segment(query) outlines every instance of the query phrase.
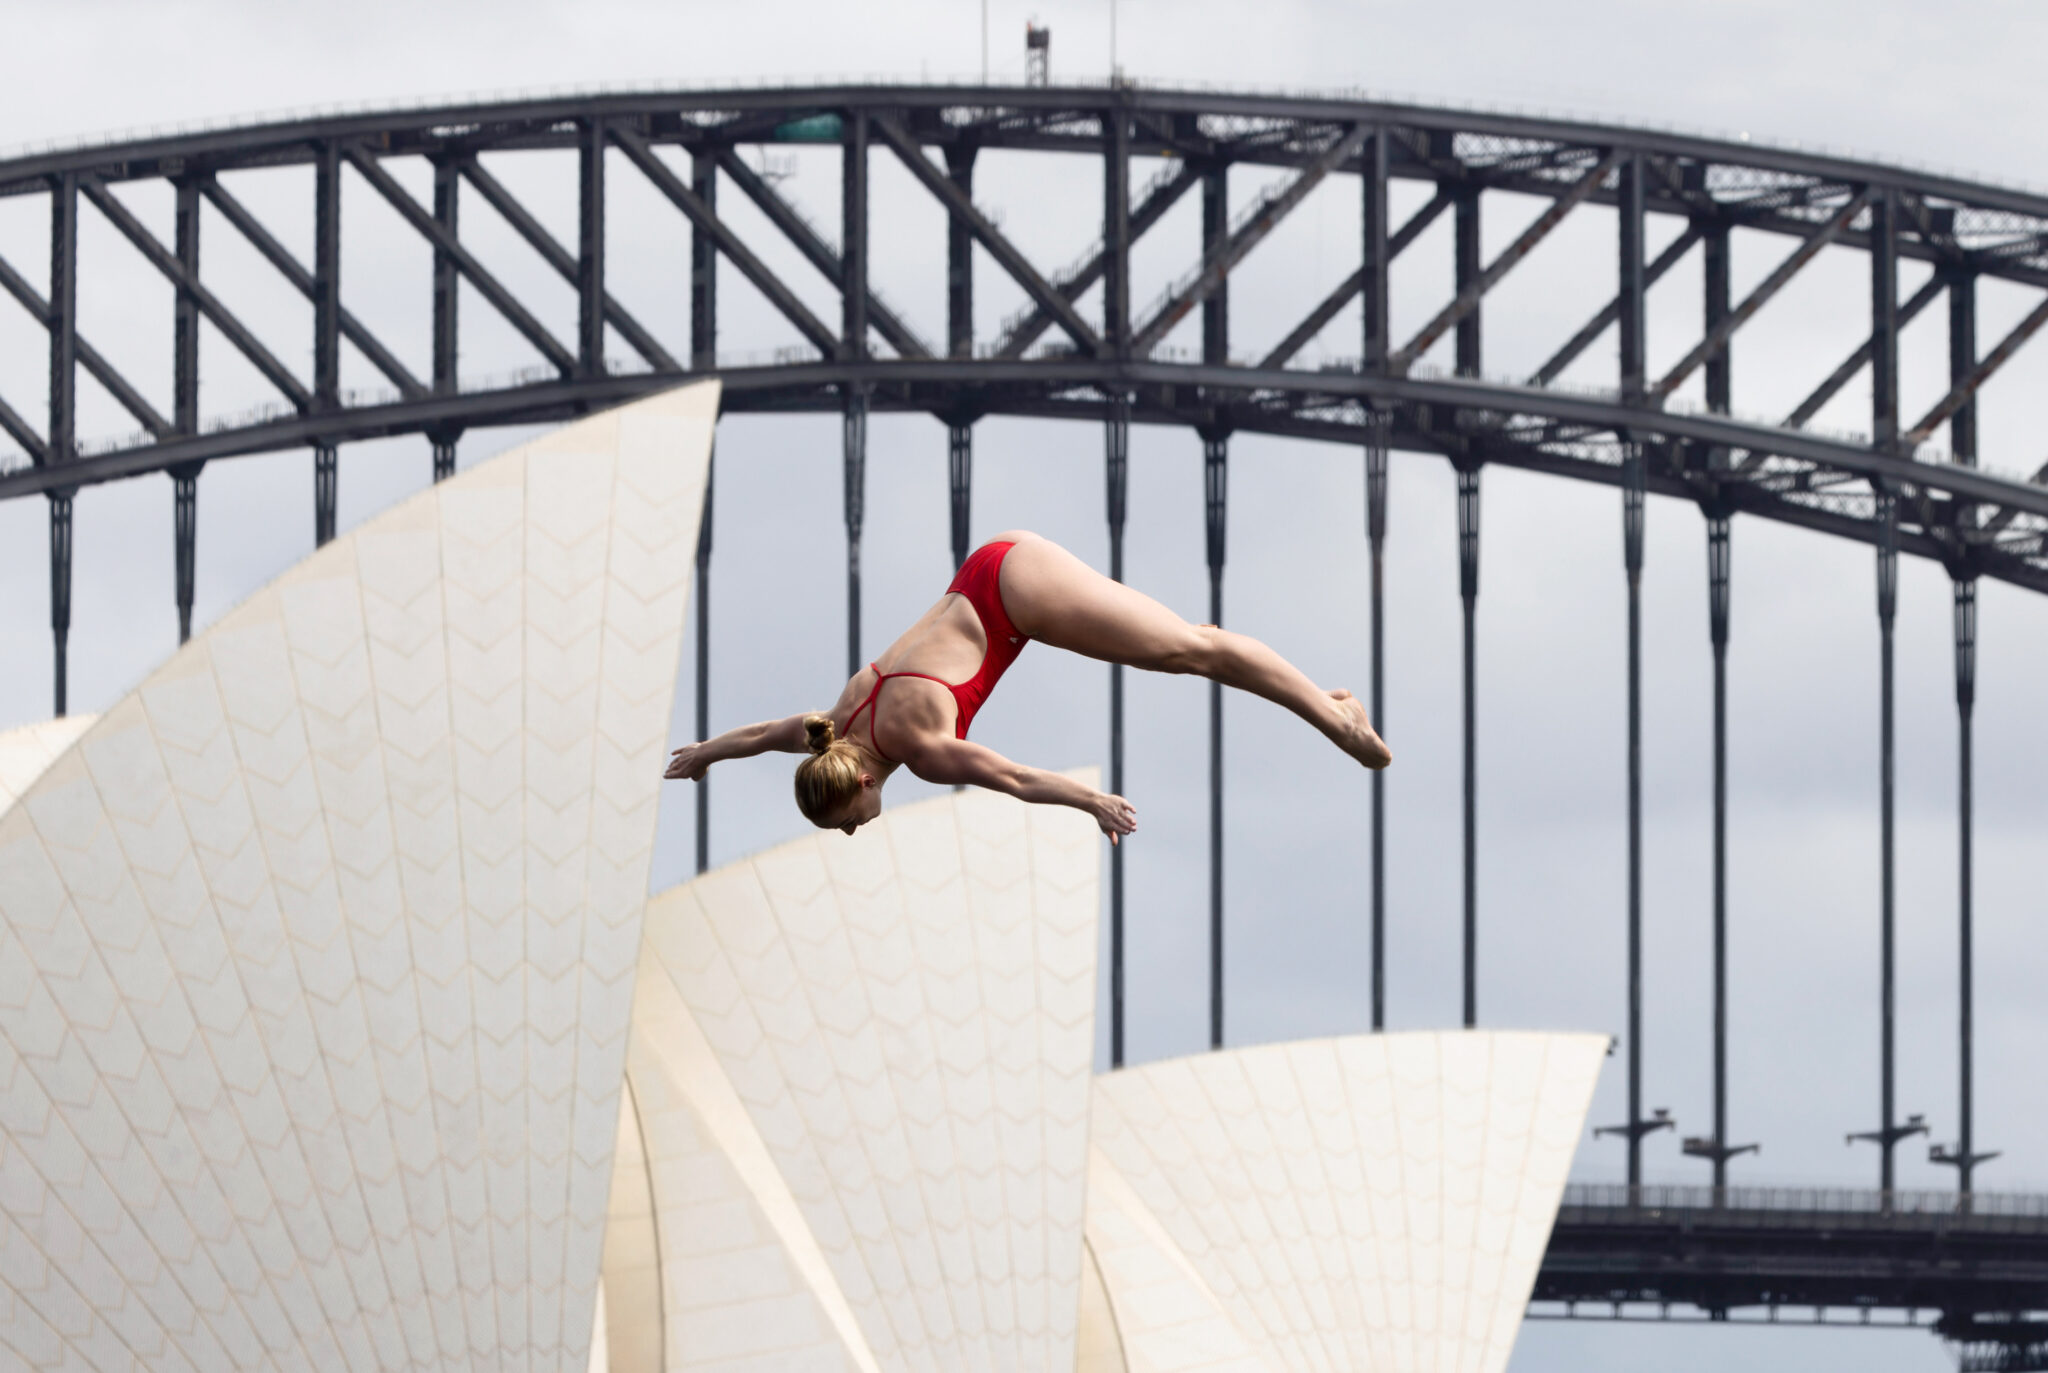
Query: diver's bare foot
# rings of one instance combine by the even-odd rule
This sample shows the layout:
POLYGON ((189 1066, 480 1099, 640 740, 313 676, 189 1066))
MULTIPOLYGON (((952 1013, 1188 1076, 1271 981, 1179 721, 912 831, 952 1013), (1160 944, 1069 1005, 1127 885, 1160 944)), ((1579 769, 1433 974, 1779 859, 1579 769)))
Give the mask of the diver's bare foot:
POLYGON ((1343 750, 1369 769, 1385 768, 1391 761, 1391 752, 1371 726, 1364 705, 1347 690, 1335 689, 1328 693, 1338 708, 1338 725, 1330 736, 1343 750))

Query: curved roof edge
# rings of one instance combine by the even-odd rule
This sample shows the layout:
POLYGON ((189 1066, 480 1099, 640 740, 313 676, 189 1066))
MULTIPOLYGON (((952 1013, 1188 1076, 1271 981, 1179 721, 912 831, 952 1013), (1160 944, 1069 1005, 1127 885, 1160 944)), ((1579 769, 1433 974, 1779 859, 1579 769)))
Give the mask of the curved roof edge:
POLYGON ((95 714, 78 714, 60 717, 0 732, 0 811, 4 811, 18 799, 61 753, 83 735, 99 717, 95 714))

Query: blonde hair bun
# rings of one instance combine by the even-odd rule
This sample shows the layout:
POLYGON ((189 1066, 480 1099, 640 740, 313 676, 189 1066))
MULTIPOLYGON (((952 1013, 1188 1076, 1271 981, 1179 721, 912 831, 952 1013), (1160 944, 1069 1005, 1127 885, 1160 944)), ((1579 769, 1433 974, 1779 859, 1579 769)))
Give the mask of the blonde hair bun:
POLYGON ((829 826, 842 823, 841 812, 860 793, 863 763, 860 752, 852 742, 837 737, 833 722, 828 715, 813 713, 803 718, 809 755, 798 762, 795 775, 795 795, 800 811, 817 826, 829 826))

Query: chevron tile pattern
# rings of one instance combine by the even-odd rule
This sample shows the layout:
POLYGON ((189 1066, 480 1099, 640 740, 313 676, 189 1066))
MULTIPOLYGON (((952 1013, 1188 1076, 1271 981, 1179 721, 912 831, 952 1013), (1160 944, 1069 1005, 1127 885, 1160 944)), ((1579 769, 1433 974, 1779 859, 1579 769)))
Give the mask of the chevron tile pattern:
POLYGON ((1450 1032, 1358 1036, 1209 1054, 1109 1074, 1096 1080, 1087 1241, 1104 1290, 1095 1329, 1084 1334, 1088 1373, 1279 1373, 1290 1369, 1501 1373, 1533 1286, 1607 1042, 1599 1035, 1450 1032))
POLYGON ((890 811, 849 839, 835 833, 802 839, 662 894, 649 905, 628 1062, 655 1222, 668 1370, 1015 1371, 1074 1367, 1093 1028, 1100 838, 1086 815, 971 791, 890 811))
POLYGON ((426 491, 327 546, 220 621, 29 775, 28 746, 0 744, 0 1369, 583 1370, 587 1363, 660 771, 717 397, 714 383, 667 393, 562 429, 426 491))

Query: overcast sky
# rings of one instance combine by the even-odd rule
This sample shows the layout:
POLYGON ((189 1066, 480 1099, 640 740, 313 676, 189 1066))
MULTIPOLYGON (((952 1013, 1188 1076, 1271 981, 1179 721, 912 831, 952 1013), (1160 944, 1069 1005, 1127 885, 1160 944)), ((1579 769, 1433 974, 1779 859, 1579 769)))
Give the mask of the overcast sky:
MULTIPOLYGON (((2038 61, 2048 24, 2038 3, 1351 3, 1122 0, 1116 58, 1133 76, 1268 88, 1343 87, 1702 128, 2048 184, 2038 61)), ((1871 1185, 1875 1156, 1843 1135, 1876 1125, 1876 638, 1871 551, 1747 518, 1735 524, 1731 680, 1732 1136, 1765 1146, 1733 1167, 1740 1181, 1871 1185)), ((971 0, 775 4, 139 4, 0 4, 0 23, 31 53, 0 86, 0 147, 301 106, 561 85, 973 74, 981 67, 981 9, 971 0)), ((1615 492, 1493 470, 1484 477, 1480 668, 1480 1019, 1488 1026, 1623 1029, 1625 599, 1615 492)), ((1229 1039, 1241 1044, 1366 1027, 1366 786, 1357 768, 1277 708, 1238 697, 1227 705, 1229 1039)), ((1987 582, 1981 614, 1978 779, 1978 1145, 2003 1151, 1979 1185, 2048 1190, 2048 1114, 2040 1083, 2043 851, 2048 602, 1987 582)), ((1651 501, 1646 620, 1646 1094, 1691 1133, 1709 1133, 1710 690, 1703 520, 1691 505, 1651 501)), ((1440 459, 1395 455, 1389 545, 1390 1023, 1399 1029, 1458 1020, 1458 614, 1453 481, 1440 459)), ((837 420, 736 417, 720 429, 712 623, 714 729, 831 702, 844 656, 837 420)), ((1900 1107, 1955 1131, 1956 736, 1946 575, 1908 559, 1899 619, 1900 1107)), ((1241 436, 1233 444, 1226 623, 1266 638, 1325 684, 1367 688, 1362 462, 1357 451, 1241 436)), ((1192 1053, 1206 1043, 1206 688, 1189 680, 1134 680, 1127 790, 1144 825, 1129 851, 1132 1058, 1192 1053)), ((72 707, 104 708, 174 647, 169 482, 156 478, 86 491, 79 501, 72 707)), ((930 418, 880 416, 871 425, 865 644, 874 652, 929 603, 948 578, 944 430, 930 418)), ((1542 1324, 1526 1332, 1514 1369, 1805 1368, 1854 1356, 1873 1370, 1947 1368, 1931 1336, 1542 1324)), ((1101 435, 1095 427, 989 420, 978 430, 974 534, 1030 526, 1104 564, 1101 435)), ((310 458, 293 453, 215 465, 200 482, 199 619, 207 622, 311 549, 310 458)), ((1866 331, 1863 258, 1829 252, 1737 340, 1736 410, 1787 411, 1866 331)), ((1486 371, 1525 374, 1578 326, 1612 272, 1612 215, 1584 210, 1486 302, 1486 371)), ((1206 618, 1199 445, 1191 433, 1134 434, 1127 575, 1191 619, 1206 618)), ((1356 187, 1318 191, 1232 280, 1234 348, 1269 346, 1357 260, 1356 187)), ((976 723, 978 740, 1047 767, 1104 760, 1105 671, 1034 647, 976 723)), ((86 218, 81 313, 86 334, 168 409, 169 292, 102 223, 86 218)), ((0 504, 0 727, 47 715, 49 670, 43 502, 0 504)), ((1064 264, 1100 231, 1095 164, 986 155, 976 192, 1043 265, 1064 264)), ((351 181, 344 299, 425 372, 425 248, 351 181)), ((619 165, 610 238, 614 290, 680 354, 686 343, 681 221, 619 165)), ((929 337, 943 332, 943 217, 881 153, 875 157, 876 281, 929 337)), ((1099 78, 1111 64, 1107 0, 989 4, 992 73, 1019 78, 1026 18, 1051 25, 1053 75, 1099 78)), ((714 772, 714 862, 799 833, 782 758, 714 772)), ((303 368, 311 315, 215 220, 206 227, 207 281, 303 368)), ((1984 407, 1985 462, 2029 473, 2042 462, 2048 358, 2024 354, 1984 407)), ((428 479, 424 443, 392 440, 343 453, 341 523, 351 526, 428 479)), ((479 210, 463 231, 567 335, 574 301, 479 210)), ((40 415, 44 381, 39 331, 0 301, 0 395, 40 415)), ((1417 242, 1397 278, 1396 333, 1423 322, 1448 281, 1448 223, 1417 242)), ((1682 355, 1699 318, 1696 255, 1652 295, 1651 363, 1682 355)), ((310 183, 294 171, 235 183, 302 254, 310 251, 310 183)), ((1144 302, 1187 264, 1198 238, 1191 198, 1144 245, 1133 298, 1144 302)), ((573 173, 547 158, 493 164, 572 243, 573 173)), ((1904 410, 1915 415, 1942 390, 1941 310, 1906 335, 1904 410)), ((48 267, 42 206, 0 202, 0 253, 36 281, 48 267)), ((725 349, 773 348, 788 333, 726 272, 725 349)), ((480 376, 530 360, 472 297, 462 370, 480 376)), ((839 217, 833 153, 792 159, 784 189, 827 226, 839 217)), ((211 339, 203 411, 222 415, 271 397, 211 339)), ((678 786, 666 802, 656 885, 688 875, 692 794, 678 786)), ((982 336, 1021 298, 984 259, 977 278, 982 336)), ((1645 1146, 1653 1179, 1705 1181, 1667 1133, 1645 1146)), ((112 437, 130 425, 86 386, 80 433, 112 437)), ((1986 344, 2032 301, 1987 285, 1986 344)), ((1491 255, 1536 209, 1503 200, 1484 230, 1491 255)), ((1736 240, 1738 294, 1784 250, 1736 240)), ((1621 1146, 1588 1139, 1576 1175, 1616 1177, 1621 1146)), ((1310 347, 1309 358, 1356 352, 1355 309, 1310 347)), ((1625 1117, 1620 1055, 1595 1102, 1595 1124, 1625 1117)), ((1901 1154, 1905 1186, 1946 1185, 1916 1142, 1901 1154)), ((1858 382, 1821 419, 1862 428, 1868 384, 1858 382)), ((1612 383, 1611 333, 1570 377, 1612 383)), ((143 189, 128 203, 168 238, 168 200, 143 189)), ((505 430, 464 439, 468 463, 524 436, 505 430)), ((830 292, 772 253, 827 319, 830 292)), ((1247 169, 1231 185, 1241 205, 1271 179, 1247 169)), ((692 719, 686 660, 677 738, 692 719)))

